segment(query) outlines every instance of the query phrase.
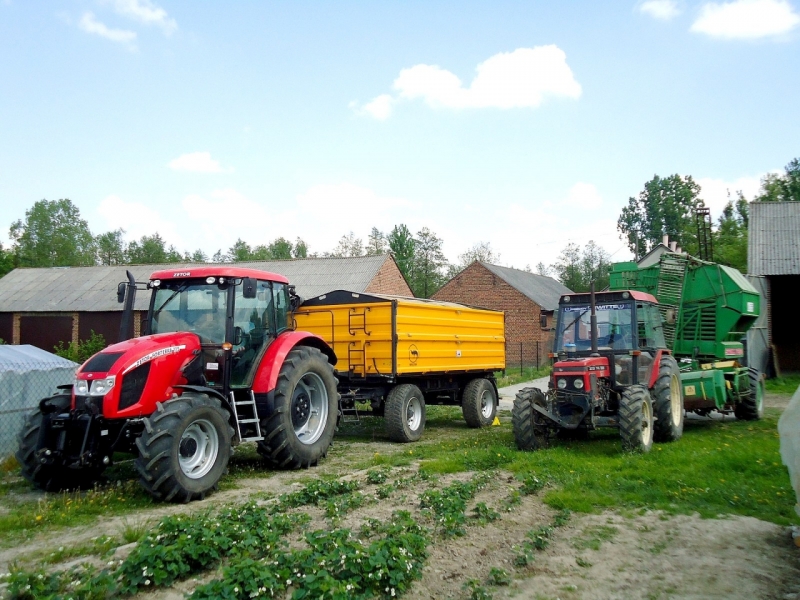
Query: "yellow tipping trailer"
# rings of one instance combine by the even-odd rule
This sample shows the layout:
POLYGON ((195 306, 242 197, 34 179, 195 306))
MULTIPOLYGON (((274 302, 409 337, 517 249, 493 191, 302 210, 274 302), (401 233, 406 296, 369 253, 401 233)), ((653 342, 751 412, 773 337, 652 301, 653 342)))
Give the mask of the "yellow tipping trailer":
POLYGON ((460 405, 468 426, 479 427, 491 424, 496 414, 498 395, 493 373, 505 368, 504 316, 502 312, 469 307, 453 303, 375 294, 362 294, 338 290, 304 301, 293 313, 296 329, 315 333, 327 341, 336 353, 342 418, 357 418, 356 402, 370 401, 374 415, 384 414, 389 437, 396 441, 415 441, 420 438, 425 425, 425 403, 460 405))

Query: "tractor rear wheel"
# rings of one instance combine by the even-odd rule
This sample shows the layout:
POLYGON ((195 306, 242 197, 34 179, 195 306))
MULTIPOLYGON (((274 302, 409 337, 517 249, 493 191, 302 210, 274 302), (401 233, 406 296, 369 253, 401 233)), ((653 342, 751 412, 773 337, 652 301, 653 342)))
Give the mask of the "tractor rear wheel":
POLYGON ((619 404, 619 429, 622 440, 623 449, 640 452, 649 452, 653 443, 653 426, 654 422, 651 397, 647 388, 640 385, 631 385, 622 392, 619 404))
POLYGON ((654 430, 654 441, 659 442, 670 442, 678 440, 682 436, 684 424, 684 412, 682 388, 678 364, 673 356, 664 354, 660 360, 658 376, 652 394, 655 417, 654 430))
POLYGON ((271 467, 282 469, 298 469, 313 466, 326 456, 332 441, 336 427, 339 395, 337 389, 338 382, 333 372, 333 368, 321 351, 313 347, 297 346, 289 352, 279 372, 274 394, 274 411, 261 421, 263 440, 258 443, 258 452, 271 467))
POLYGON ((491 425, 495 418, 496 414, 498 401, 494 386, 488 379, 480 378, 469 382, 464 389, 462 399, 462 412, 465 420, 468 426, 474 428, 483 427, 491 425))
POLYGON ((741 397, 735 407, 735 415, 737 419, 744 420, 759 420, 763 418, 764 410, 764 383, 758 371, 750 366, 747 374, 749 382, 749 395, 741 397))
POLYGON ((229 415, 222 407, 220 400, 212 396, 186 391, 181 397, 164 403, 157 403, 155 412, 148 418, 144 419, 144 432, 135 442, 139 453, 134 465, 140 476, 140 484, 157 500, 177 502, 187 502, 197 499, 204 499, 206 494, 216 488, 219 480, 225 472, 232 452, 231 440, 234 432, 229 422, 229 415))
MULTIPOLYGON (((92 487, 100 478, 105 467, 102 463, 77 469, 68 468, 60 464, 42 464, 38 459, 36 453, 44 420, 44 416, 39 407, 29 414, 22 429, 18 435, 18 449, 14 456, 21 466, 21 475, 37 488, 44 491, 53 492, 74 489, 87 489, 92 487)), ((65 404, 65 410, 69 409, 71 396, 58 395, 51 398, 50 402, 65 404)))
POLYGON ((421 437, 424 430, 426 419, 426 408, 423 395, 417 386, 410 384, 401 384, 394 387, 387 396, 385 406, 385 418, 387 433, 390 440, 401 443, 418 441, 421 437))
POLYGON ((546 401, 544 393, 536 388, 525 388, 516 394, 512 411, 512 424, 514 436, 517 447, 521 450, 536 450, 547 447, 549 439, 546 418, 533 408, 534 405, 545 407, 546 401))

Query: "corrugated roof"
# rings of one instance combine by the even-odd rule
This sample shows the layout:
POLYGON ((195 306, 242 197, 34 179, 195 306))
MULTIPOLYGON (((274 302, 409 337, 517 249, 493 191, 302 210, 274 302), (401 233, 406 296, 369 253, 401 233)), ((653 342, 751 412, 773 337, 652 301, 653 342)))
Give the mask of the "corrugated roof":
MULTIPOLYGON (((127 280, 125 271, 130 270, 138 282, 146 282, 154 271, 170 268, 187 268, 210 265, 206 263, 173 263, 169 264, 15 269, 0 280, 0 312, 75 312, 120 311, 123 305, 117 303, 116 292, 118 283, 127 280)), ((236 262, 236 266, 269 271, 286 276, 302 297, 309 298, 337 289, 364 292, 386 260, 395 260, 389 255, 340 258, 314 258, 279 261, 236 262)), ((135 310, 148 310, 149 294, 140 291, 137 295, 135 310)))
POLYGON ((512 268, 499 266, 481 262, 480 264, 502 279, 507 283, 522 293, 545 310, 550 311, 557 310, 560 295, 574 293, 570 289, 551 277, 536 274, 512 268))
POLYGON ((793 275, 800 274, 800 202, 750 202, 748 237, 748 273, 752 275, 793 275))

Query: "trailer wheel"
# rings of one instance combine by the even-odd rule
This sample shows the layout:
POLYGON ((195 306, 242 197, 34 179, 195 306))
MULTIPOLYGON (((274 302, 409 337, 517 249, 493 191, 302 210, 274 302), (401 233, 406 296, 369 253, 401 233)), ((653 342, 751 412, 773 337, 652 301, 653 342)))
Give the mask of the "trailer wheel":
POLYGON ((740 398, 736 405, 734 410, 736 418, 742 420, 759 420, 763 418, 764 410, 764 382, 759 373, 755 368, 748 368, 749 390, 749 395, 740 398))
POLYGON ((498 401, 496 392, 494 387, 490 381, 484 378, 478 378, 470 381, 464 388, 462 400, 462 412, 465 420, 468 426, 474 428, 483 427, 491 425, 496 415, 498 401))
POLYGON ((320 459, 325 457, 333 439, 336 425, 339 395, 337 389, 337 380, 333 373, 333 367, 318 349, 300 345, 289 352, 280 370, 274 394, 274 411, 260 422, 264 439, 258 443, 258 452, 272 467, 283 469, 307 468, 317 464, 320 459))
POLYGON ((640 385, 631 385, 622 392, 619 404, 619 429, 622 440, 623 449, 640 452, 649 452, 653 443, 653 423, 654 423, 651 398, 647 388, 640 385))
POLYGON ((229 422, 229 414, 223 409, 219 398, 192 392, 185 392, 180 398, 164 403, 157 403, 155 412, 148 418, 144 419, 144 432, 135 442, 139 453, 134 465, 140 476, 140 484, 157 500, 177 502, 187 502, 197 499, 204 499, 208 492, 215 489, 219 480, 226 470, 232 450, 231 442, 234 431, 229 422))
POLYGON ((659 442, 670 442, 678 440, 682 436, 684 424, 684 412, 682 388, 680 377, 680 371, 677 363, 673 356, 664 354, 661 359, 659 366, 659 373, 653 391, 653 407, 656 419, 654 425, 654 441, 659 442))
POLYGON ((549 440, 549 431, 545 417, 533 409, 533 405, 546 406, 545 394, 537 388, 524 388, 515 396, 512 412, 512 424, 515 441, 518 449, 525 451, 530 450, 536 450, 547 447, 549 440))
POLYGON ((417 386, 410 384, 401 384, 394 387, 387 396, 385 407, 385 417, 387 433, 390 440, 401 443, 418 441, 421 437, 424 430, 426 419, 426 408, 423 395, 417 386))
MULTIPOLYGON (((27 416, 24 426, 18 435, 18 449, 14 456, 21 466, 21 473, 23 477, 37 488, 44 491, 53 492, 74 489, 87 489, 92 487, 100 478, 106 466, 101 464, 75 469, 67 468, 62 465, 49 465, 43 464, 38 460, 36 452, 44 419, 42 411, 38 408, 27 416)), ((66 405, 68 410, 70 396, 55 396, 53 400, 67 399, 66 405)))

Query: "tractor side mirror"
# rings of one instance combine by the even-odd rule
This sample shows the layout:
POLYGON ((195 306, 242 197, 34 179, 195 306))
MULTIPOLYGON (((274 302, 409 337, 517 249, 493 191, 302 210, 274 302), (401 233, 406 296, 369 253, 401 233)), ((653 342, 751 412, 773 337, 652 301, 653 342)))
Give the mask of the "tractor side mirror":
POLYGON ((547 315, 545 314, 541 314, 540 317, 540 325, 542 329, 546 329, 547 327, 547 315))
POLYGON ((243 293, 244 298, 252 299, 256 298, 256 281, 254 278, 246 277, 242 279, 243 293))
POLYGON ((673 308, 667 308, 665 311, 665 323, 669 325, 674 325, 676 321, 676 310, 673 308))
POLYGON ((125 299, 127 283, 123 282, 119 282, 117 290, 117 299, 118 303, 123 303, 125 299))
POLYGON ((234 330, 234 334, 233 345, 238 346, 242 344, 243 336, 243 331, 241 327, 235 325, 234 330))

